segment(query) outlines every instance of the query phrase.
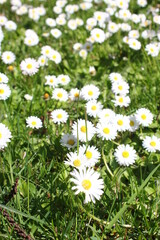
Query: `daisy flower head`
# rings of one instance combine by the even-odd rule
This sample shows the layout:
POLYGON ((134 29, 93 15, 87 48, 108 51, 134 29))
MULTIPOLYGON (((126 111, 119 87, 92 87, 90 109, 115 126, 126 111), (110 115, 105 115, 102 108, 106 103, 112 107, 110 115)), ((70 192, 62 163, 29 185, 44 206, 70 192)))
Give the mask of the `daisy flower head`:
POLYGON ((124 95, 125 95, 129 93, 129 87, 128 83, 122 80, 123 81, 113 82, 112 85, 112 90, 114 94, 119 95, 117 94, 124 95))
POLYGON ((46 80, 45 85, 48 85, 53 87, 56 87, 58 85, 58 81, 55 75, 48 75, 46 76, 45 77, 46 80))
POLYGON ((0 100, 4 100, 8 99, 11 94, 11 90, 10 89, 7 85, 8 84, 5 84, 1 83, 0 86, 0 100))
POLYGON ((46 26, 47 25, 50 27, 55 27, 56 25, 56 21, 52 18, 47 18, 45 22, 46 22, 46 26))
POLYGON ((86 150, 86 146, 84 145, 82 146, 80 146, 79 151, 84 154, 87 161, 86 160, 85 166, 87 167, 91 167, 95 166, 95 164, 99 161, 100 157, 100 154, 98 150, 95 146, 88 146, 86 150))
POLYGON ((5 51, 4 53, 3 51, 2 57, 2 61, 6 64, 10 64, 14 62, 16 58, 14 53, 10 51, 5 51))
POLYGON ((32 101, 33 100, 33 96, 29 95, 30 94, 25 94, 24 97, 27 101, 32 101))
POLYGON ((9 31, 13 31, 17 29, 17 24, 14 22, 10 20, 9 22, 8 20, 5 24, 5 28, 9 31))
POLYGON ((81 94, 83 99, 87 101, 91 100, 95 99, 94 100, 98 99, 98 98, 100 94, 99 88, 92 84, 91 84, 84 86, 81 90, 81 94))
POLYGON ((5 74, 0 72, 0 83, 8 83, 8 78, 5 74))
POLYGON ((118 83, 122 81, 123 79, 121 74, 113 72, 114 73, 110 73, 109 75, 109 79, 111 82, 112 83, 117 82, 118 83))
POLYGON ((62 74, 57 77, 58 83, 62 85, 66 85, 71 81, 69 76, 67 75, 62 74))
POLYGON ((57 109, 51 112, 51 117, 53 122, 56 123, 60 124, 61 123, 66 123, 68 118, 69 117, 67 112, 65 110, 61 109, 57 109))
POLYGON ((59 64, 62 60, 60 53, 57 51, 52 49, 49 56, 48 56, 50 60, 56 62, 54 63, 59 64))
POLYGON ((128 43, 130 48, 136 50, 140 50, 141 48, 141 44, 138 40, 134 39, 129 39, 128 43))
POLYGON ((105 41, 105 35, 104 31, 98 28, 93 28, 95 29, 91 30, 91 35, 95 40, 95 42, 102 43, 105 41))
POLYGON ((128 166, 134 164, 135 160, 136 160, 137 156, 136 152, 133 147, 127 144, 128 145, 121 144, 123 145, 119 145, 117 149, 116 149, 114 154, 116 161, 120 164, 118 165, 124 166, 128 166))
POLYGON ((7 143, 11 141, 12 136, 10 131, 4 124, 0 123, 0 150, 7 146, 7 143))
POLYGON ((79 154, 76 152, 71 152, 67 154, 67 158, 68 160, 64 162, 66 165, 69 165, 75 168, 81 169, 79 168, 84 168, 86 163, 86 159, 83 153, 79 153, 79 154))
POLYGON ((73 185, 72 190, 76 190, 75 194, 77 195, 78 194, 81 192, 85 194, 85 199, 84 203, 92 202, 95 203, 95 199, 100 200, 101 195, 103 194, 104 184, 103 180, 100 178, 100 174, 99 173, 94 171, 93 169, 89 168, 88 169, 84 168, 85 169, 79 169, 79 171, 75 169, 73 170, 75 171, 71 172, 71 177, 72 175, 71 182, 72 182, 74 183, 74 187, 73 185))
POLYGON ((137 4, 141 7, 145 7, 147 4, 147 0, 137 0, 137 4))
POLYGON ((94 66, 90 66, 89 68, 89 72, 91 76, 95 76, 96 74, 96 70, 94 66))
POLYGON ((63 134, 61 140, 60 141, 61 145, 67 147, 68 149, 73 148, 76 146, 77 146, 77 140, 74 135, 70 134, 63 134))
POLYGON ((53 30, 52 28, 50 32, 53 37, 57 39, 62 35, 62 33, 59 29, 55 28, 53 30))
POLYGON ((160 151, 160 138, 158 138, 155 136, 149 137, 151 136, 146 136, 142 143, 142 146, 149 152, 156 152, 157 150, 160 151))
POLYGON ((81 50, 80 48, 79 55, 79 56, 83 58, 84 59, 88 58, 87 57, 88 52, 87 51, 86 49, 82 48, 81 50))
POLYGON ((86 121, 82 119, 78 119, 78 125, 77 122, 74 122, 72 128, 72 133, 76 138, 80 138, 78 139, 83 142, 90 141, 96 132, 96 130, 93 124, 89 121, 85 122, 86 121), (77 133, 78 131, 78 135, 77 137, 77 133))
POLYGON ((96 101, 97 100, 91 100, 87 102, 86 107, 87 114, 92 117, 94 117, 98 116, 98 115, 102 108, 103 107, 101 103, 96 101))
POLYGON ((108 24, 108 31, 111 33, 116 33, 119 29, 119 28, 118 24, 115 23, 110 21, 108 24))
POLYGON ((135 115, 137 122, 141 125, 145 127, 149 126, 152 122, 153 120, 153 114, 147 109, 145 108, 141 108, 137 110, 135 115))
POLYGON ((131 115, 130 117, 129 115, 129 130, 130 132, 134 132, 139 128, 139 124, 136 119, 135 115, 131 115))
POLYGON ((145 49, 149 56, 150 54, 153 58, 154 57, 158 56, 159 52, 159 47, 154 44, 155 43, 149 43, 151 44, 147 44, 145 49))
POLYGON ((38 129, 42 127, 42 123, 41 119, 35 116, 31 116, 26 119, 27 127, 29 127, 33 129, 38 129))
POLYGON ((129 117, 119 114, 117 114, 115 118, 115 126, 117 129, 117 130, 122 132, 128 130, 129 130, 129 117))
POLYGON ((0 26, 4 26, 7 21, 8 21, 6 17, 4 16, 0 16, 0 26))
POLYGON ((110 123, 114 124, 114 120, 116 115, 114 111, 110 109, 103 109, 103 111, 102 109, 98 115, 99 119, 99 122, 103 122, 110 123))
POLYGON ((67 101, 68 99, 68 95, 67 91, 62 88, 55 88, 52 93, 52 99, 55 99, 61 101, 67 101))
POLYGON ((29 75, 29 76, 33 75, 38 72, 39 68, 39 63, 33 58, 27 58, 21 62, 20 66, 21 70, 24 75, 29 75))
POLYGON ((52 48, 50 46, 46 45, 45 47, 44 45, 41 49, 41 54, 49 58, 50 55, 52 51, 52 48))
POLYGON ((115 96, 115 100, 113 100, 111 101, 115 103, 114 104, 115 106, 124 107, 128 107, 131 101, 129 96, 125 96, 121 95, 119 96, 115 96))
POLYGON ((47 60, 48 60, 46 56, 42 55, 38 58, 38 63, 40 67, 42 67, 46 65, 47 65, 47 60))
POLYGON ((80 43, 75 43, 73 46, 74 51, 80 51, 83 45, 80 43))
POLYGON ((114 140, 116 138, 117 134, 117 130, 115 126, 113 124, 105 122, 101 122, 97 124, 97 135, 104 140, 114 140))
POLYGON ((71 101, 77 101, 81 99, 81 94, 79 89, 77 88, 73 88, 72 90, 71 88, 69 95, 69 99, 71 99, 71 101))

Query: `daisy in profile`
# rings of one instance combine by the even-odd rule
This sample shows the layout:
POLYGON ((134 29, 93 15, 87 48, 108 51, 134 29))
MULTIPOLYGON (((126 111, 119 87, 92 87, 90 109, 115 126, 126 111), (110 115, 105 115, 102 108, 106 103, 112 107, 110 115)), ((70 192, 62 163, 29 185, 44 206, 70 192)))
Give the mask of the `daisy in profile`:
POLYGON ((131 101, 129 96, 125 96, 119 95, 121 96, 115 96, 115 100, 112 100, 113 103, 114 101, 114 105, 117 106, 124 107, 128 107, 131 101))
POLYGON ((84 203, 92 202, 95 203, 95 199, 100 200, 101 195, 103 194, 104 184, 103 180, 100 178, 100 174, 92 169, 87 169, 83 168, 85 169, 79 169, 79 171, 76 170, 76 169, 72 172, 71 173, 72 179, 71 177, 71 182, 75 183, 74 184, 73 188, 71 189, 76 191, 75 193, 76 195, 80 193, 81 192, 85 194, 85 199, 84 203))
POLYGON ((55 99, 61 101, 67 101, 68 99, 68 95, 67 91, 62 88, 55 88, 52 93, 52 99, 55 99))
POLYGON ((26 119, 27 127, 29 127, 33 129, 38 129, 42 127, 42 123, 41 119, 35 116, 31 116, 26 119))
POLYGON ((90 100, 92 101, 88 101, 86 105, 86 110, 88 115, 92 117, 94 117, 98 116, 98 115, 102 108, 103 107, 101 103, 96 101, 97 100, 90 100))
POLYGON ((129 130, 129 117, 119 114, 117 114, 115 118, 115 126, 117 129, 117 130, 122 132, 128 130, 129 130))
POLYGON ((91 35, 95 40, 95 42, 102 43, 105 41, 105 35, 104 31, 98 28, 93 28, 95 29, 91 30, 91 35))
POLYGON ((98 115, 99 119, 99 122, 114 123, 114 120, 116 115, 114 111, 110 109, 103 109, 103 111, 102 109, 98 115))
POLYGON ((4 100, 8 99, 11 94, 11 90, 10 89, 7 85, 2 83, 1 85, 0 83, 0 100, 4 100))
POLYGON ((69 152, 71 153, 67 154, 67 158, 68 160, 64 162, 66 165, 69 165, 75 168, 79 168, 77 169, 83 168, 85 167, 86 159, 84 155, 84 154, 81 153, 77 154, 77 152, 69 152))
POLYGON ((86 162, 85 166, 90 167, 96 166, 94 165, 99 161, 100 157, 100 154, 98 150, 95 146, 88 146, 86 150, 86 146, 84 145, 82 146, 80 146, 79 151, 80 152, 84 154, 87 161, 86 162))
POLYGON ((67 147, 68 149, 73 148, 76 146, 77 146, 77 140, 74 135, 70 134, 63 134, 61 140, 60 141, 61 145, 67 147))
POLYGON ((160 138, 158 138, 155 136, 149 137, 151 136, 146 136, 142 143, 142 146, 149 152, 156 152, 157 150, 160 151, 160 138))
POLYGON ((137 110, 135 115, 136 119, 140 125, 144 126, 145 127, 149 126, 152 122, 153 120, 153 115, 148 109, 144 108, 141 108, 137 110))
POLYGON ((51 117, 53 122, 56 123, 60 124, 61 123, 66 123, 68 118, 69 117, 67 112, 62 109, 57 109, 51 112, 51 117))
POLYGON ((94 100, 98 99, 98 98, 100 94, 99 88, 92 84, 91 84, 84 86, 81 90, 81 94, 83 99, 88 101, 91 100, 96 99, 94 100))
POLYGON ((102 123, 98 123, 97 126, 97 135, 104 140, 114 140, 116 138, 117 134, 117 130, 115 126, 113 124, 105 122, 100 122, 102 123))
POLYGON ((111 82, 112 83, 117 82, 117 83, 122 81, 123 79, 121 74, 113 72, 114 73, 110 73, 109 76, 109 78, 111 82))
POLYGON ((55 75, 48 75, 46 76, 45 77, 46 80, 45 85, 48 85, 53 87, 56 87, 58 85, 58 81, 55 75))
POLYGON ((119 165, 126 166, 132 165, 135 161, 137 157, 137 156, 136 152, 133 147, 127 144, 128 145, 122 145, 124 144, 118 146, 118 147, 115 151, 114 155, 116 160, 119 164, 119 165))
POLYGON ((4 74, 0 72, 0 83, 8 83, 8 77, 4 74))
POLYGON ((4 124, 0 123, 0 150, 7 146, 7 143, 11 141, 12 136, 10 131, 4 124))
POLYGON ((71 81, 69 76, 67 75, 62 74, 57 77, 58 83, 62 85, 66 85, 71 81))
POLYGON ((136 119, 135 115, 131 115, 130 117, 129 115, 129 130, 130 132, 134 132, 139 128, 139 124, 136 119))
POLYGON ((78 126, 76 121, 75 123, 74 121, 72 128, 72 133, 77 139, 77 131, 78 133, 78 137, 80 141, 85 142, 86 142, 88 137, 88 141, 90 141, 96 132, 96 130, 93 124, 89 121, 85 122, 86 121, 82 119, 78 119, 78 126))
POLYGON ((79 101, 77 100, 81 99, 81 94, 79 89, 77 88, 72 88, 70 91, 69 95, 69 99, 71 99, 73 101, 79 101))
POLYGON ((49 56, 48 56, 50 60, 56 62, 54 63, 59 64, 61 61, 62 60, 61 57, 60 53, 57 51, 52 49, 49 56))
POLYGON ((21 62, 20 66, 21 70, 24 75, 29 75, 29 76, 33 75, 38 72, 39 68, 39 65, 37 61, 33 58, 27 58, 21 62))
POLYGON ((2 61, 6 64, 10 64, 14 62, 16 58, 14 53, 10 51, 5 51, 4 53, 3 51, 2 57, 2 61))

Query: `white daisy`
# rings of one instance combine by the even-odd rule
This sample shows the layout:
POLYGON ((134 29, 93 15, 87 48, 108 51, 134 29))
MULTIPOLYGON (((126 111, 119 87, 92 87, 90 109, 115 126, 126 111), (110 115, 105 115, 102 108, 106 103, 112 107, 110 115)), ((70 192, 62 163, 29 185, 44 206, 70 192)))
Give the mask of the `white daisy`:
POLYGON ((41 49, 41 54, 49 58, 50 55, 52 51, 52 48, 50 46, 46 45, 45 47, 44 45, 41 49))
POLYGON ((41 55, 38 59, 39 66, 43 67, 43 66, 47 65, 47 57, 43 55, 41 55))
POLYGON ((110 109, 103 109, 103 111, 102 109, 98 115, 99 119, 99 123, 100 122, 112 123, 113 125, 114 121, 116 115, 114 111, 110 109))
POLYGON ((85 199, 84 203, 93 202, 95 203, 96 198, 98 201, 103 193, 104 184, 102 179, 100 179, 100 174, 92 169, 88 168, 90 169, 79 169, 79 171, 76 170, 76 169, 70 174, 72 175, 71 182, 73 182, 75 186, 72 187, 72 190, 76 190, 75 194, 77 195, 78 194, 82 191, 85 195, 85 199))
POLYGON ((47 75, 49 76, 45 76, 46 81, 45 84, 46 85, 53 86, 51 87, 56 87, 58 85, 58 81, 55 75, 47 75))
POLYGON ((112 90, 114 94, 119 95, 117 94, 124 95, 125 95, 129 93, 129 84, 126 82, 122 80, 123 81, 113 82, 112 85, 112 90))
POLYGON ((52 93, 52 99, 55 99, 61 101, 67 101, 68 99, 68 95, 67 91, 62 88, 55 88, 52 93))
POLYGON ((42 123, 41 119, 35 116, 31 116, 26 119, 27 127, 33 128, 34 129, 38 129, 42 127, 42 123))
POLYGON ((69 97, 72 101, 79 101, 77 100, 81 99, 81 94, 79 89, 75 88, 74 88, 70 90, 69 97))
POLYGON ((4 53, 3 51, 2 57, 2 61, 6 64, 10 64, 14 62, 16 58, 14 53, 10 51, 5 51, 4 53))
POLYGON ((68 160, 63 162, 67 165, 73 166, 72 167, 80 169, 80 168, 84 168, 87 161, 83 153, 80 152, 78 155, 77 152, 71 152, 67 154, 67 156, 68 160))
POLYGON ((94 117, 98 116, 98 115, 102 108, 103 107, 101 103, 96 101, 97 100, 90 100, 92 101, 88 101, 86 105, 86 110, 88 115, 92 117, 94 117))
POLYGON ((62 74, 57 77, 58 83, 62 85, 66 85, 71 81, 69 76, 67 75, 62 74))
POLYGON ((119 114, 117 114, 115 118, 115 127, 116 127, 118 131, 123 131, 121 132, 128 130, 129 130, 129 117, 119 114))
POLYGON ((77 131, 78 133, 78 137, 80 141, 85 142, 86 142, 88 138, 88 141, 90 141, 96 132, 96 130, 93 124, 89 121, 85 122, 86 121, 82 119, 78 119, 78 126, 76 121, 75 123, 74 121, 72 128, 72 133, 77 139, 77 131))
POLYGON ((95 42, 102 43, 105 41, 105 35, 104 31, 98 28, 93 28, 95 29, 91 30, 91 35, 95 40, 95 42))
POLYGON ((94 165, 99 161, 100 157, 100 154, 98 150, 95 146, 88 146, 86 150, 86 146, 84 145, 82 146, 80 146, 79 151, 80 152, 84 154, 85 154, 86 160, 87 160, 85 164, 85 166, 90 167, 96 166, 94 165))
POLYGON ((117 134, 117 130, 115 126, 113 124, 105 122, 100 122, 102 123, 98 123, 97 126, 97 135, 104 140, 114 140, 116 138, 117 134))
POLYGON ((94 86, 96 85, 91 84, 84 86, 81 90, 81 92, 82 98, 88 101, 94 99, 96 100, 96 98, 97 100, 100 94, 100 92, 98 88, 99 87, 94 86))
POLYGON ((79 52, 79 56, 83 58, 84 59, 86 59, 88 53, 86 49, 82 48, 79 52))
POLYGON ((119 164, 124 166, 128 166, 134 163, 137 157, 136 152, 133 147, 127 144, 128 145, 122 145, 124 144, 120 145, 119 145, 117 149, 115 151, 114 155, 116 159, 116 160, 119 164))
POLYGON ((53 122, 56 123, 60 124, 61 123, 66 123, 66 122, 68 118, 69 117, 67 112, 65 110, 61 109, 57 109, 51 112, 51 117, 53 122))
POLYGON ((13 31, 17 29, 17 24, 14 22, 10 20, 9 22, 8 20, 5 24, 5 28, 9 31, 13 31))
POLYGON ((114 101, 114 105, 117 106, 124 107, 128 107, 131 101, 129 96, 124 96, 120 95, 122 96, 115 96, 115 100, 112 100, 113 103, 114 101))
POLYGON ((150 56, 154 57, 158 56, 159 52, 159 47, 154 44, 155 43, 149 43, 151 44, 147 44, 145 50, 147 51, 148 55, 152 55, 150 56))
POLYGON ((131 48, 135 50, 140 50, 141 48, 141 44, 138 40, 134 39, 129 39, 128 43, 130 48, 131 48))
POLYGON ((4 124, 0 123, 0 150, 7 146, 7 143, 11 141, 10 138, 11 140, 12 136, 10 131, 4 124))
POLYGON ((76 146, 77 146, 77 140, 74 135, 70 134, 63 134, 61 140, 60 141, 62 146, 64 146, 68 148, 68 149, 73 148, 76 146))
POLYGON ((53 30, 52 28, 50 32, 51 34, 51 35, 57 39, 62 35, 62 33, 59 29, 55 28, 53 30))
POLYGON ((122 75, 118 73, 112 72, 114 73, 110 73, 109 76, 109 78, 112 83, 117 82, 117 83, 123 80, 122 75))
POLYGON ((135 115, 131 115, 130 117, 129 115, 129 131, 134 132, 139 128, 139 124, 136 119, 135 115))
POLYGON ((0 72, 0 83, 8 83, 8 77, 4 74, 0 72))
POLYGON ((146 136, 142 143, 142 146, 149 152, 156 152, 157 150, 160 151, 160 139, 155 136, 149 137, 151 136, 146 136))
POLYGON ((47 25, 50 27, 55 27, 56 25, 56 21, 52 18, 47 18, 45 22, 46 22, 46 26, 47 25))
POLYGON ((52 49, 50 52, 49 56, 48 56, 50 60, 56 62, 54 63, 59 64, 61 61, 62 60, 61 55, 58 51, 52 49))
POLYGON ((10 89, 7 85, 2 83, 1 85, 0 83, 0 100, 4 100, 8 99, 11 94, 11 90, 10 89))
POLYGON ((141 108, 137 110, 135 115, 136 119, 140 125, 144 126, 145 127, 149 126, 152 122, 153 120, 153 115, 148 109, 144 108, 141 108))
POLYGON ((33 75, 38 72, 39 68, 39 65, 37 61, 33 58, 27 58, 21 62, 20 66, 21 70, 24 75, 31 75, 29 76, 33 75))

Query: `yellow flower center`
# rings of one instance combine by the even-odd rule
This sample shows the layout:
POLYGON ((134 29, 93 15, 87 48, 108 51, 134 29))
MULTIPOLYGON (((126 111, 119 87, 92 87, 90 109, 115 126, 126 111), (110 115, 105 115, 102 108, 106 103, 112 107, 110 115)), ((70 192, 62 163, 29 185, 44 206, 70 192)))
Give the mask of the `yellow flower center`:
POLYGON ((81 132, 86 133, 86 128, 87 127, 83 126, 80 128, 81 132))
POLYGON ((89 159, 93 158, 92 157, 92 152, 88 151, 86 153, 86 157, 89 159))
POLYGON ((81 161, 78 159, 77 159, 73 161, 73 165, 76 167, 80 167, 81 165, 81 161))
POLYGON ((2 134, 0 132, 0 140, 2 138, 2 134))
POLYGON ((71 145, 72 147, 74 145, 75 141, 73 139, 69 139, 67 142, 67 144, 71 145))
POLYGON ((99 38, 100 36, 99 32, 98 34, 97 32, 96 37, 99 38))
POLYGON ((130 124, 131 127, 134 126, 134 120, 133 122, 131 119, 130 124))
POLYGON ((9 54, 7 57, 7 60, 11 59, 10 58, 9 54))
POLYGON ((105 134, 109 134, 110 133, 110 129, 108 128, 104 128, 103 131, 105 134))
POLYGON ((2 78, 0 76, 0 82, 2 82, 2 78))
POLYGON ((119 120, 117 121, 118 125, 122 126, 123 125, 123 121, 121 120, 119 120))
POLYGON ((120 97, 119 100, 120 103, 123 103, 123 97, 120 97))
POLYGON ((124 151, 123 150, 122 155, 124 158, 128 158, 129 156, 129 152, 128 151, 124 151))
POLYGON ((53 83, 54 82, 53 79, 50 79, 50 82, 53 83))
POLYGON ((54 55, 51 57, 55 60, 56 59, 56 55, 54 55))
POLYGON ((49 50, 46 50, 45 53, 48 54, 49 54, 49 50))
POLYGON ((61 80, 63 81, 61 82, 65 82, 66 80, 66 78, 64 76, 61 80))
POLYGON ((59 119, 63 118, 62 117, 62 114, 58 114, 57 117, 59 119))
POLYGON ((96 18, 99 20, 101 20, 101 16, 100 15, 96 18))
POLYGON ((153 47, 152 49, 151 47, 150 50, 153 54, 154 50, 153 47))
POLYGON ((4 94, 4 89, 0 89, 0 94, 4 94))
POLYGON ((30 69, 32 68, 32 64, 27 64, 27 68, 30 69))
POLYGON ((146 119, 146 115, 144 114, 142 114, 141 117, 144 121, 146 119))
POLYGON ((118 89, 121 90, 123 89, 123 86, 119 85, 121 86, 118 86, 118 89))
POLYGON ((45 59, 41 59, 41 63, 44 63, 45 61, 45 59))
POLYGON ((79 97, 79 93, 78 92, 73 95, 77 98, 79 97))
POLYGON ((32 124, 34 126, 37 124, 36 121, 33 121, 32 124))
POLYGON ((153 148, 154 147, 156 146, 156 142, 155 141, 151 141, 150 144, 153 148))
POLYGON ((118 79, 117 75, 116 77, 115 75, 114 80, 117 81, 118 79))
POLYGON ((88 91, 88 95, 91 96, 93 95, 93 91, 88 91))
POLYGON ((109 117, 109 114, 107 113, 106 112, 105 117, 109 117))
POLYGON ((60 98, 62 98, 63 94, 62 93, 58 93, 57 96, 60 98))
POLYGON ((92 110, 96 110, 97 108, 94 104, 91 108, 92 110))
POLYGON ((90 189, 92 185, 90 180, 86 179, 82 181, 82 185, 85 190, 89 190, 90 189))

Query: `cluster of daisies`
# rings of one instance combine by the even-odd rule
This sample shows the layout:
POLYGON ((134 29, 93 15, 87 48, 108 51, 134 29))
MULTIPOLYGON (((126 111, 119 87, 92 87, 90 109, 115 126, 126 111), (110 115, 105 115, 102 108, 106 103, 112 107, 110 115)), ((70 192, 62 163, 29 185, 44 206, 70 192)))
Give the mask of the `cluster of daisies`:
POLYGON ((10 88, 7 84, 8 82, 8 78, 5 74, 0 72, 0 100, 4 100, 8 99, 11 94, 11 92, 10 88))

